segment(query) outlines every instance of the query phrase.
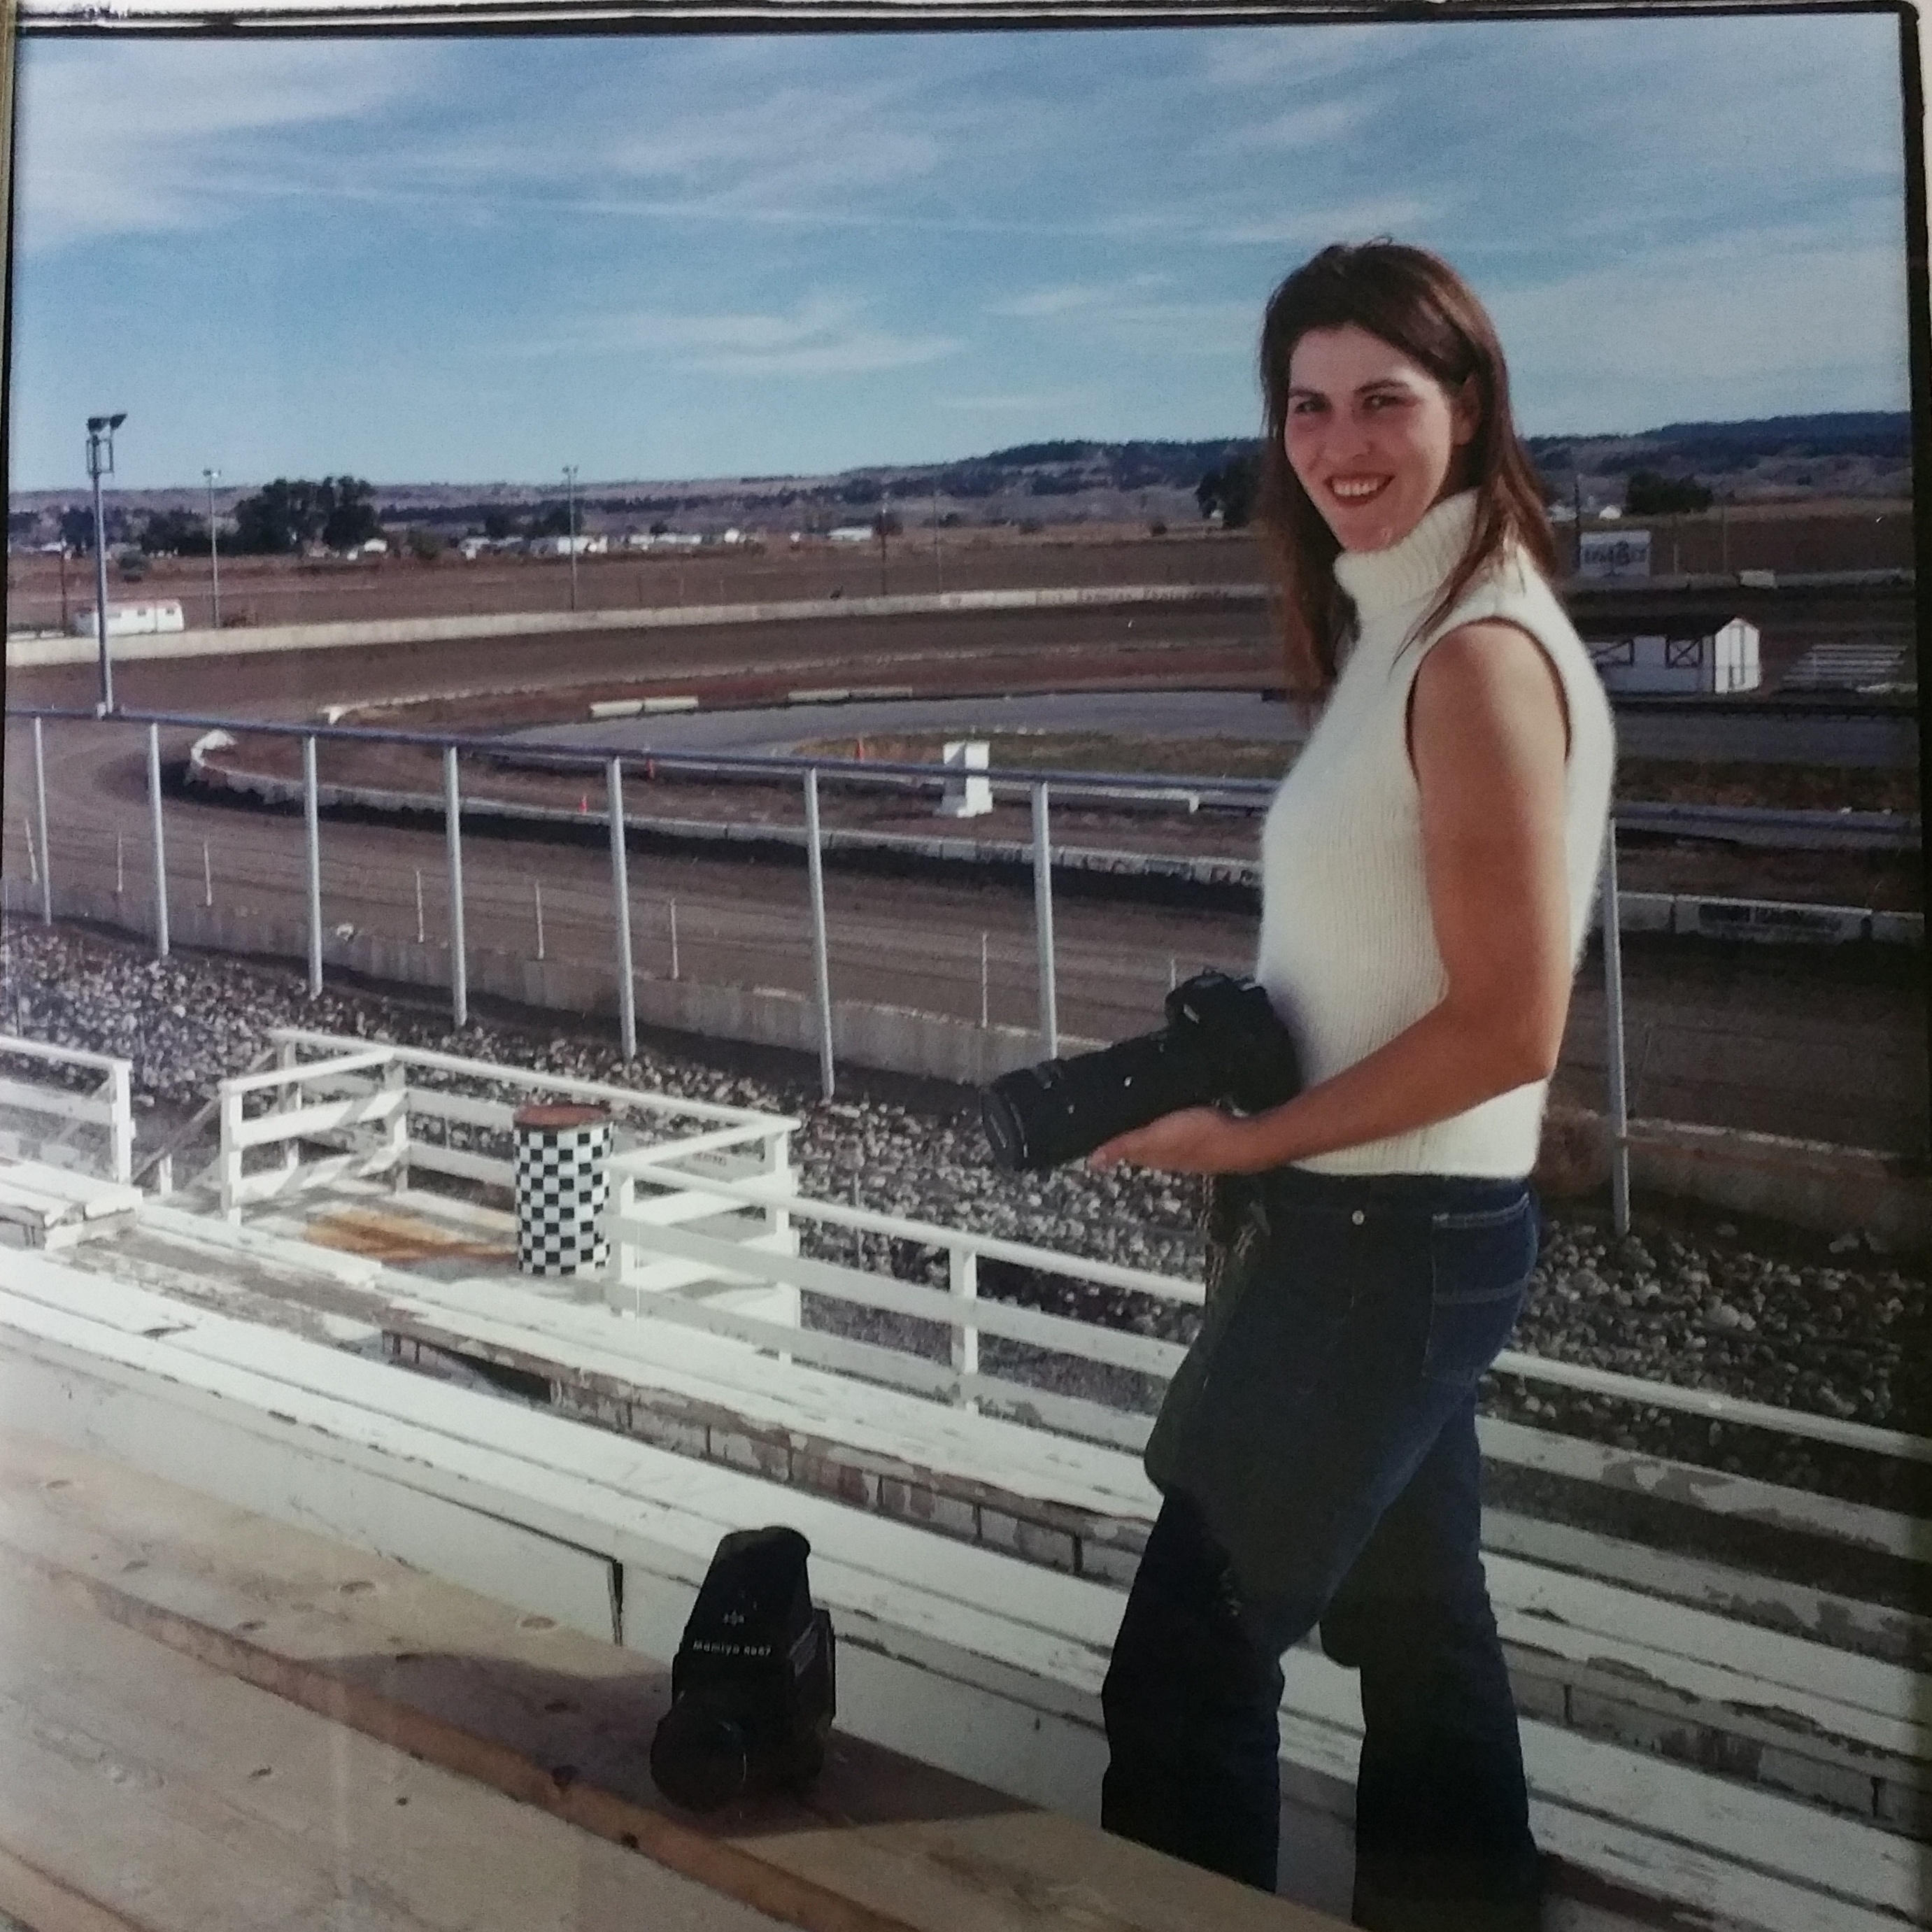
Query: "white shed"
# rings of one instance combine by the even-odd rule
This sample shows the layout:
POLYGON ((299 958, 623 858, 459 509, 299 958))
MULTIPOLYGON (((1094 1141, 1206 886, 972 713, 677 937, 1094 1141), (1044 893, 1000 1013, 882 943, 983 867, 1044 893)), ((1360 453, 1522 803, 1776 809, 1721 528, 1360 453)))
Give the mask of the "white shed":
POLYGON ((1591 656, 1607 691, 1666 694, 1722 694, 1755 689, 1762 683, 1759 631, 1746 620, 1734 617, 1712 635, 1695 639, 1672 639, 1660 635, 1642 636, 1590 644, 1591 656))

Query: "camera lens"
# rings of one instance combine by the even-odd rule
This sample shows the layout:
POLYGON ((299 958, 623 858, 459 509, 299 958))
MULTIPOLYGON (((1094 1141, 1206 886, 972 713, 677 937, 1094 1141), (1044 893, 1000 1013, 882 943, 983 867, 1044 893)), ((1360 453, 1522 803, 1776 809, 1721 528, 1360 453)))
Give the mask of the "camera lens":
POLYGON ((1009 1096, 997 1084, 982 1090, 981 1103, 982 1123, 996 1165, 1010 1170, 1020 1170, 1027 1162, 1027 1136, 1024 1121, 1009 1096))
POLYGON ((657 1727, 649 1755, 652 1774, 660 1790, 677 1804, 698 1812, 716 1809, 740 1795, 746 1786, 748 1753, 744 1734, 736 1721, 702 1698, 688 1696, 676 1702, 657 1727))

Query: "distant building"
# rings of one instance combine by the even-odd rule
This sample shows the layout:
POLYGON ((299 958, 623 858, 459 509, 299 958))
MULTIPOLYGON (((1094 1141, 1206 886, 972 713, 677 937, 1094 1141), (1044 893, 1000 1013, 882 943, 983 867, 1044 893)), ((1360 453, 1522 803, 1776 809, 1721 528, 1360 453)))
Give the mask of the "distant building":
POLYGON ((1718 695, 1759 688, 1762 680, 1759 631, 1746 620, 1734 618, 1711 636, 1694 639, 1670 639, 1662 636, 1642 636, 1589 645, 1591 656, 1606 689, 1612 692, 1718 695))
MULTIPOLYGON (((109 604, 106 608, 106 628, 109 637, 182 632, 186 628, 182 608, 178 600, 164 600, 135 604, 109 604)), ((90 604, 80 608, 70 620, 70 631, 76 636, 98 635, 96 607, 90 604)))
POLYGON ((868 524, 840 526, 832 529, 828 533, 829 540, 836 543, 866 543, 873 540, 876 534, 872 526, 868 524))

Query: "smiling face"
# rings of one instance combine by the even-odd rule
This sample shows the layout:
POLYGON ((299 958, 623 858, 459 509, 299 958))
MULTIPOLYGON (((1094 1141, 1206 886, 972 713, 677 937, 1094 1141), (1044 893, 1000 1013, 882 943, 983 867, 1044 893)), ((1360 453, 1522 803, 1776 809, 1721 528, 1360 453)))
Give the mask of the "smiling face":
POLYGON ((1308 330, 1295 342, 1290 358, 1284 446, 1289 465, 1343 550, 1371 550, 1388 548, 1406 538, 1436 501, 1460 487, 1461 453, 1474 433, 1474 410, 1402 351, 1358 326, 1308 330))

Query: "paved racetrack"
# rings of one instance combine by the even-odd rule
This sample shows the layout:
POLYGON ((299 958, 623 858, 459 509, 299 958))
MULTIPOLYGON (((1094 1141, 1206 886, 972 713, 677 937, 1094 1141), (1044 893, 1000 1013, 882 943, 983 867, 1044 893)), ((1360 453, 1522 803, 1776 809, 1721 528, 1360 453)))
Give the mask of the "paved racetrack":
MULTIPOLYGON (((1641 1113, 1922 1152, 1928 1142, 1924 997, 1914 963, 1897 967, 1777 950, 1720 957, 1633 946, 1628 957, 1634 1103, 1641 1113)), ((1106 655, 1116 614, 1072 614, 1028 656, 1011 625, 915 619, 890 626, 762 626, 651 640, 648 664, 636 639, 545 640, 540 649, 506 646, 304 654, 282 662, 130 668, 119 692, 124 705, 290 718, 376 696, 500 686, 514 672, 535 684, 758 665, 795 683, 919 682, 1012 688, 1018 663, 1043 682, 1106 655)), ((983 934, 992 1018, 1026 1025, 1035 1017, 1030 896, 1018 884, 873 875, 832 868, 826 882, 837 994, 978 1016, 983 934)), ((669 973, 673 901, 681 974, 802 989, 811 984, 803 869, 794 865, 716 861, 640 849, 631 862, 640 971, 669 973)), ((1151 1024, 1172 972, 1250 962, 1253 922, 1238 914, 1060 893, 1058 910, 1063 1029, 1114 1037, 1151 1024)), ((79 722, 49 728, 51 844, 59 875, 111 890, 118 875, 128 924, 145 927, 152 903, 143 752, 136 734, 79 722)), ((598 842, 468 838, 466 903, 472 944, 535 950, 538 891, 549 955, 608 959, 612 944, 606 859, 598 842)), ((164 809, 171 897, 212 897, 246 916, 294 923, 303 916, 300 818, 171 797, 164 809)), ((441 831, 330 820, 322 832, 325 919, 414 940, 420 876, 425 944, 438 944, 446 928, 441 831)), ((26 733, 16 724, 8 732, 4 869, 18 908, 28 878, 24 832, 33 800, 26 733)), ((1564 1084, 1586 1099, 1600 1091, 1601 1011, 1586 970, 1566 1047, 1564 1084)), ((1256 612, 1187 613, 1196 645, 1268 658, 1256 612)), ((13 680, 14 701, 83 701, 92 688, 85 676, 62 672, 13 680)), ((171 734, 164 752, 180 759, 190 734, 171 734)))

